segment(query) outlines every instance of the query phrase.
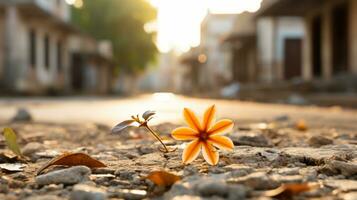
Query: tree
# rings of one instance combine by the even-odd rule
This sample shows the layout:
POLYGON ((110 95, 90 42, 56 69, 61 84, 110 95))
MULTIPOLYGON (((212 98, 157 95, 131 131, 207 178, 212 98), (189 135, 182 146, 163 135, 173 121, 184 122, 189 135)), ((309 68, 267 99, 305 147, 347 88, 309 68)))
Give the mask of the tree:
POLYGON ((83 6, 79 9, 73 7, 73 22, 84 30, 98 39, 107 39, 111 41, 113 45, 114 57, 117 65, 116 70, 122 69, 131 73, 136 73, 143 70, 149 63, 154 61, 157 53, 157 49, 154 41, 155 33, 146 33, 143 26, 156 18, 156 10, 145 0, 85 0, 83 6))

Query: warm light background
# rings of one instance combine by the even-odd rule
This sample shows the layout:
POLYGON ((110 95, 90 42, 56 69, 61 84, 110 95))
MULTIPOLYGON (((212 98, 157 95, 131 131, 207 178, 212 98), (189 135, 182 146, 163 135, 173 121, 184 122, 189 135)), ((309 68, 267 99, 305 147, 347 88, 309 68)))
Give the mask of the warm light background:
POLYGON ((190 47, 199 45, 200 37, 200 24, 209 9, 212 13, 239 13, 245 11, 254 12, 259 9, 262 0, 147 0, 158 9, 158 17, 156 25, 155 25, 158 33, 157 44, 161 52, 166 52, 172 49, 183 52, 189 50, 190 47))

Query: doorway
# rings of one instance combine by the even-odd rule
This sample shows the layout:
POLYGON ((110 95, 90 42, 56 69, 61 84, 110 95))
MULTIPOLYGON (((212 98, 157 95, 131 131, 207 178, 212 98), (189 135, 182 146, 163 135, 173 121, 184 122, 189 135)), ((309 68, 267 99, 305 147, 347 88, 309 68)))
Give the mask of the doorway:
POLYGON ((321 16, 317 16, 313 19, 312 24, 312 60, 313 68, 312 73, 313 71, 313 77, 321 77, 322 75, 322 53, 321 49, 322 27, 322 18, 321 16))
POLYGON ((287 80, 294 78, 301 77, 302 65, 302 40, 299 38, 286 38, 284 44, 284 72, 284 78, 287 80))
POLYGON ((76 91, 79 91, 83 89, 83 57, 79 54, 73 54, 72 57, 71 76, 71 81, 72 89, 76 91))
POLYGON ((332 39, 333 39, 332 43, 333 49, 332 47, 333 55, 333 74, 338 74, 342 72, 346 72, 348 69, 348 5, 346 2, 335 7, 332 12, 332 36, 333 34, 332 39))

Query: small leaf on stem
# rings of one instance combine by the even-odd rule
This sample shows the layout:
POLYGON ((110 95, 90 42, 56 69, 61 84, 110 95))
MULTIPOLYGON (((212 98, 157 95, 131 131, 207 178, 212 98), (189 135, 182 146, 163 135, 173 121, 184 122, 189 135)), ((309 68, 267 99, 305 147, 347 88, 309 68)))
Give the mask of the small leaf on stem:
POLYGON ((111 132, 114 133, 118 133, 122 131, 123 130, 128 127, 133 126, 133 123, 136 121, 134 120, 126 120, 118 124, 113 128, 111 132))
POLYGON ((152 116, 156 114, 155 111, 147 111, 145 112, 144 112, 142 116, 143 118, 143 119, 147 120, 152 116))
POLYGON ((16 154, 17 156, 22 157, 23 157, 22 153, 21 152, 19 146, 17 142, 17 138, 15 132, 10 128, 4 128, 3 132, 3 136, 4 134, 6 144, 10 150, 16 154))

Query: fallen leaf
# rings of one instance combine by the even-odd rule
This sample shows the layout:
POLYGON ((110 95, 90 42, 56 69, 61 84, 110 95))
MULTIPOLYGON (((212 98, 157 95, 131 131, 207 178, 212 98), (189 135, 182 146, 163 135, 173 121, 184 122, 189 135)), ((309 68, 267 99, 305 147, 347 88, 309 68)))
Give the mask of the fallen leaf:
POLYGON ((159 186, 169 187, 173 185, 176 182, 182 179, 178 176, 168 172, 164 171, 154 171, 150 173, 146 178, 154 183, 159 186))
POLYGON ((19 160, 18 158, 20 158, 11 151, 3 151, 5 152, 1 152, 0 155, 0 163, 13 163, 19 160))
POLYGON ((144 112, 142 116, 144 118, 142 119, 148 120, 151 116, 155 115, 155 111, 147 111, 145 112, 144 112))
POLYGON ((305 120, 301 120, 303 119, 299 120, 298 120, 295 125, 295 128, 300 131, 306 131, 308 128, 306 123, 305 120))
POLYGON ((10 172, 19 172, 23 171, 23 168, 27 165, 20 163, 2 163, 4 164, 0 164, 0 168, 3 170, 10 172))
POLYGON ((38 170, 37 175, 49 167, 54 165, 73 166, 83 165, 88 167, 92 169, 94 168, 98 168, 105 167, 107 166, 103 163, 93 158, 86 154, 82 153, 65 153, 61 155, 57 157, 56 157, 50 161, 38 170))
POLYGON ((118 133, 120 132, 126 128, 130 126, 133 126, 133 123, 136 121, 134 120, 126 120, 118 124, 113 128, 111 132, 114 133, 118 133))
POLYGON ((277 188, 272 190, 266 191, 264 194, 265 196, 270 197, 285 199, 288 199, 300 193, 312 190, 320 187, 321 186, 317 183, 293 183, 291 184, 284 184, 277 188))
POLYGON ((14 152, 17 156, 22 157, 24 157, 23 156, 19 147, 17 143, 17 138, 15 132, 10 128, 4 128, 3 132, 4 138, 5 136, 5 141, 9 149, 14 152))

